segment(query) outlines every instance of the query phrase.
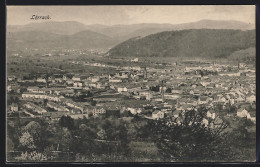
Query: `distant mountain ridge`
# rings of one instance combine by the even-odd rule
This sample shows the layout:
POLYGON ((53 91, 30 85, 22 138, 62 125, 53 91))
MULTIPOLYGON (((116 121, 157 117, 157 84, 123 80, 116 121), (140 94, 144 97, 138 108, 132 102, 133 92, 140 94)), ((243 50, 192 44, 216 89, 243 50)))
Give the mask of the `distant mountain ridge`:
POLYGON ((191 57, 216 58, 228 58, 233 52, 246 49, 251 47, 255 47, 255 31, 253 30, 244 31, 238 30, 228 30, 206 29, 194 29, 190 30, 167 31, 142 37, 132 38, 120 44, 109 50, 109 55, 113 57, 175 57, 191 57))
POLYGON ((67 35, 71 35, 78 32, 87 30, 85 25, 81 23, 74 21, 68 21, 64 22, 51 22, 33 23, 28 24, 21 26, 20 24, 19 26, 13 25, 7 25, 7 32, 14 32, 31 31, 39 31, 51 33, 56 34, 67 35))
POLYGON ((7 46, 9 46, 14 49, 14 48, 18 49, 25 48, 57 48, 78 49, 93 49, 108 48, 115 44, 120 43, 114 39, 99 33, 94 32, 87 30, 70 35, 63 35, 46 32, 36 31, 13 32, 7 34, 7 46))
POLYGON ((170 31, 188 29, 227 29, 250 30, 255 28, 254 25, 248 24, 242 22, 236 21, 225 21, 205 20, 201 20, 201 21, 189 23, 179 24, 167 24, 145 23, 141 24, 121 25, 114 25, 110 26, 97 24, 90 25, 86 25, 75 21, 59 22, 53 22, 33 23, 25 25, 7 25, 7 43, 15 47, 21 48, 26 47, 46 47, 50 48, 54 47, 85 48, 109 48, 113 47, 122 42, 131 38, 139 36, 145 37, 145 36, 165 31, 170 31))
POLYGON ((200 20, 200 21, 188 23, 176 24, 168 24, 146 23, 139 24, 121 25, 115 25, 109 26, 100 24, 86 25, 82 23, 74 21, 58 22, 52 22, 32 23, 24 25, 7 25, 7 32, 30 31, 41 31, 59 34, 66 35, 71 35, 81 31, 88 30, 100 33, 111 37, 120 36, 127 36, 127 34, 134 34, 134 32, 143 30, 148 29, 157 29, 166 31, 167 30, 171 30, 194 29, 199 29, 203 28, 208 29, 231 29, 248 30, 255 29, 254 25, 245 23, 244 22, 229 20, 231 21, 221 20, 200 20))

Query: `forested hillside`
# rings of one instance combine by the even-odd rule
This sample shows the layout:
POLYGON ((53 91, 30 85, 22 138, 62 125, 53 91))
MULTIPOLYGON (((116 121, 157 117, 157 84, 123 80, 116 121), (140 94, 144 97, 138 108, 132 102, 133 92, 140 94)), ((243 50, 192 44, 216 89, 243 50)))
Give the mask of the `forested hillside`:
POLYGON ((109 55, 116 57, 129 57, 127 56, 136 57, 192 57, 215 58, 227 58, 233 53, 237 51, 246 49, 255 46, 255 31, 253 30, 246 31, 236 30, 225 30, 203 29, 194 30, 168 31, 150 35, 142 38, 140 37, 130 39, 116 46, 109 51, 109 55))

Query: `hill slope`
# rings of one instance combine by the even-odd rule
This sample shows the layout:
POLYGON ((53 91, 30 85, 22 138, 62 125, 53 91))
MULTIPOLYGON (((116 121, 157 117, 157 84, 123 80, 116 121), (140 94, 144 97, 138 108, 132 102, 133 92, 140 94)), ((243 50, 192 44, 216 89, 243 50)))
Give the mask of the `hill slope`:
POLYGON ((253 30, 246 31, 236 30, 225 30, 203 29, 195 29, 191 30, 169 31, 159 33, 151 35, 141 38, 133 38, 122 43, 109 50, 109 55, 116 57, 122 57, 120 56, 129 57, 127 56, 134 57, 162 57, 160 56, 169 57, 194 57, 217 58, 225 58, 229 56, 233 52, 255 46, 255 31, 253 30))
POLYGON ((9 47, 13 49, 26 48, 69 48, 79 49, 90 48, 108 48, 118 43, 117 41, 105 35, 90 31, 82 31, 72 35, 61 35, 52 33, 37 31, 26 31, 22 32, 9 32, 7 35, 7 47, 9 47))

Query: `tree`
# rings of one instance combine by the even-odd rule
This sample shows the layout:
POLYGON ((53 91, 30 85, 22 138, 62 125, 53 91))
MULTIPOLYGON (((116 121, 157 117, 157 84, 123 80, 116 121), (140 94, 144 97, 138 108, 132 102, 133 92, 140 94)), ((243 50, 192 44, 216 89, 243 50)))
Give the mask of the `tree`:
POLYGON ((220 134, 225 128, 224 124, 221 126, 212 128, 211 129, 209 125, 213 122, 209 119, 208 124, 203 123, 205 116, 206 110, 202 109, 198 111, 190 111, 186 112, 183 116, 180 115, 178 119, 167 119, 155 121, 151 124, 149 128, 152 129, 153 139, 157 146, 159 150, 162 159, 167 160, 173 161, 194 160, 198 161, 202 160, 222 160, 230 158, 231 154, 229 147, 226 143, 224 137, 220 134))
POLYGON ((91 104, 92 106, 96 106, 97 102, 96 101, 92 101, 91 104))
POLYGON ((22 134, 22 135, 19 139, 19 141, 22 147, 23 146, 25 149, 26 150, 28 150, 36 148, 34 144, 34 141, 32 136, 29 132, 25 132, 23 133, 22 134))
POLYGON ((43 151, 45 147, 46 147, 50 144, 48 140, 48 138, 52 135, 47 131, 46 126, 47 126, 45 122, 40 122, 32 121, 22 128, 23 133, 24 132, 28 132, 33 138, 34 143, 35 147, 38 151, 43 151))
POLYGON ((102 129, 97 133, 98 139, 105 140, 107 137, 105 130, 102 129))
POLYGON ((74 122, 73 118, 72 118, 69 116, 62 116, 59 121, 59 125, 62 127, 65 127, 69 129, 70 130, 74 129, 75 127, 74 126, 74 122))
POLYGON ((44 106, 46 106, 48 102, 48 99, 44 99, 43 102, 44 102, 44 106))
POLYGON ((13 151, 14 149, 14 144, 12 140, 8 137, 7 138, 7 151, 13 151))
POLYGON ((120 146, 119 151, 123 153, 125 155, 129 153, 129 148, 130 150, 129 145, 130 141, 127 134, 128 134, 128 132, 125 126, 121 124, 118 128, 119 129, 119 133, 118 136, 119 134, 120 146))
POLYGON ((47 157, 43 154, 36 151, 29 152, 29 154, 26 150, 26 152, 23 152, 19 158, 18 156, 18 160, 27 161, 42 161, 47 160, 47 157))

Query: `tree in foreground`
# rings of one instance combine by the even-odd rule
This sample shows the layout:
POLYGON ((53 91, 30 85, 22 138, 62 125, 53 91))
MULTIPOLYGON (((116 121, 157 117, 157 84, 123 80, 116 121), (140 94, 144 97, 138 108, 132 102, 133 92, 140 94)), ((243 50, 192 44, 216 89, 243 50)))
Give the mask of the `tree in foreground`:
POLYGON ((182 115, 180 114, 178 118, 172 118, 161 120, 155 121, 149 126, 153 126, 149 128, 152 129, 153 139, 157 146, 162 160, 167 161, 222 161, 232 158, 233 155, 229 149, 228 143, 224 140, 226 135, 222 132, 226 128, 225 123, 217 124, 211 119, 206 119, 206 109, 201 109, 198 111, 193 110, 187 112, 182 115))

